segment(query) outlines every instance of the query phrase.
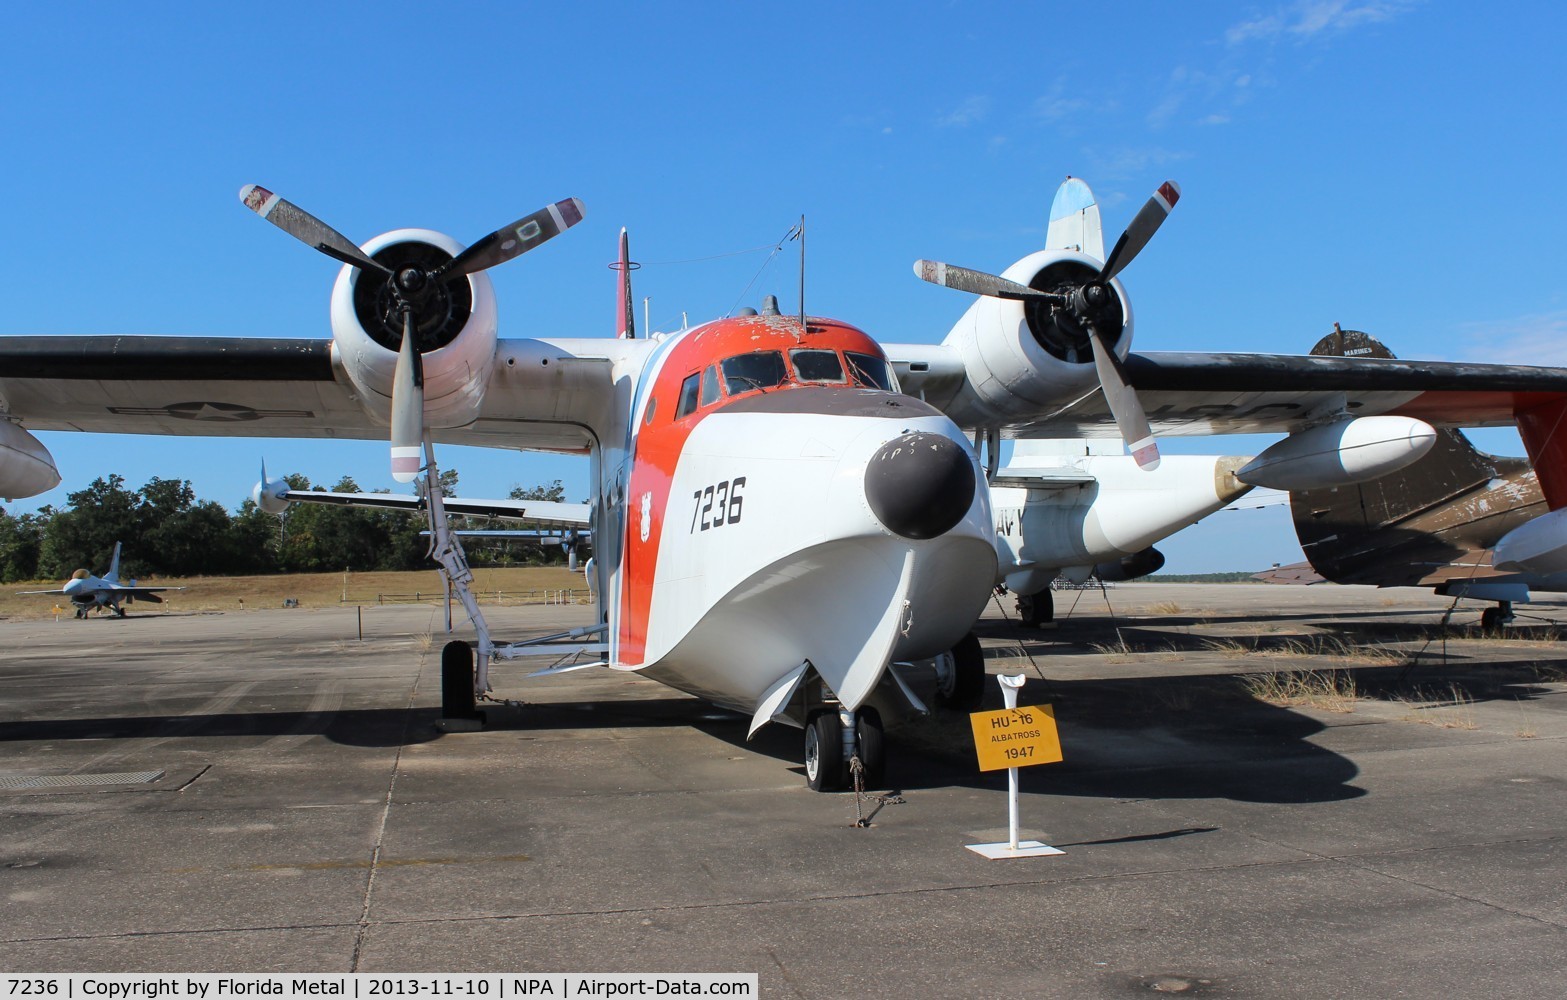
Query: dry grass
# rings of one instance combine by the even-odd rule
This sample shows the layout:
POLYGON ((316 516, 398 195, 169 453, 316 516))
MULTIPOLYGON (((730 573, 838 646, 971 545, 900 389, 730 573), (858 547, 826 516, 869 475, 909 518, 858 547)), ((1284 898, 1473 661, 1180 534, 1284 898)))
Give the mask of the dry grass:
POLYGON ((1256 646, 1242 640, 1230 637, 1224 638, 1208 638, 1203 640, 1209 649, 1224 656, 1235 658, 1251 655, 1255 652, 1256 646))
POLYGON ((1359 696, 1354 679, 1349 673, 1333 670, 1323 671, 1306 670, 1247 674, 1242 681, 1247 693, 1261 702, 1280 707, 1305 707, 1341 713, 1353 712, 1359 696))
POLYGON ((1145 651, 1143 649, 1132 647, 1118 629, 1115 643, 1099 643, 1091 644, 1090 648, 1096 653, 1110 657, 1112 662, 1123 662, 1145 651))
MULTIPOLYGON (((307 574, 244 577, 144 578, 137 581, 144 586, 185 587, 189 589, 165 594, 164 605, 138 602, 129 606, 130 614, 282 607, 285 599, 295 599, 301 608, 337 607, 346 604, 409 603, 439 603, 444 593, 440 574, 433 568, 428 571, 307 574)), ((520 567, 475 570, 475 592, 483 603, 540 603, 546 592, 571 591, 579 602, 589 598, 584 576, 561 567, 520 567)), ((61 580, 6 585, 0 592, 0 617, 25 618, 49 618, 58 599, 47 596, 18 596, 18 591, 60 588, 61 580)))
POLYGON ((1425 692, 1417 690, 1412 696, 1397 699, 1407 710, 1402 720, 1451 729, 1474 730, 1478 727, 1473 715, 1474 698, 1455 684, 1450 684, 1445 692, 1425 692))
POLYGON ((1184 610, 1179 604, 1172 601, 1163 601, 1152 605, 1148 609, 1149 615, 1162 616, 1171 616, 1181 614, 1184 610))
POLYGON ((1532 721, 1524 710, 1521 700, 1515 699, 1515 704, 1519 711, 1520 721, 1519 725, 1514 731, 1514 735, 1521 739, 1534 739, 1539 734, 1532 721))
POLYGON ((1535 662, 1528 665, 1536 681, 1542 683, 1554 683, 1567 682, 1567 673, 1559 665, 1548 663, 1535 662))
POLYGON ((1266 644, 1233 637, 1204 639, 1208 648, 1226 657, 1260 656, 1272 659, 1305 658, 1318 658, 1335 660, 1347 666, 1401 666, 1407 661, 1405 654, 1397 650, 1377 644, 1362 646, 1331 636, 1309 636, 1277 643, 1266 644))

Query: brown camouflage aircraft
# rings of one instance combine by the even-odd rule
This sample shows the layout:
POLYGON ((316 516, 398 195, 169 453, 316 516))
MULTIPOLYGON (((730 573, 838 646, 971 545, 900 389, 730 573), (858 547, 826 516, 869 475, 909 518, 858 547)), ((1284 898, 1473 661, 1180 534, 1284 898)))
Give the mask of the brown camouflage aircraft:
MULTIPOLYGON (((1530 459, 1494 456, 1478 451, 1459 429, 1439 428, 1434 446, 1424 457, 1394 474, 1355 485, 1292 492, 1290 500, 1296 533, 1309 562, 1279 567, 1255 575, 1264 582, 1306 584, 1327 581, 1380 586, 1430 586, 1439 594, 1498 602, 1482 613, 1482 626, 1491 630, 1512 620, 1512 603, 1529 601, 1531 590, 1567 591, 1567 573, 1501 569, 1493 564, 1495 547, 1508 533, 1563 504, 1550 502, 1530 459)), ((1364 332, 1340 330, 1335 323, 1335 332, 1314 345, 1312 356, 1394 358, 1388 349, 1364 332)), ((1531 457, 1550 456, 1551 436, 1520 414, 1520 429, 1531 457)))

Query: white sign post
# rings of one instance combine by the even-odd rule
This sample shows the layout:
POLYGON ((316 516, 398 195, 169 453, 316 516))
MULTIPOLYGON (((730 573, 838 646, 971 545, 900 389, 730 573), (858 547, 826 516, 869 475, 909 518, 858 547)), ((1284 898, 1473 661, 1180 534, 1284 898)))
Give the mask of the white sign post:
MULTIPOLYGON (((1033 840, 1020 842, 1018 837, 1019 788, 1018 767, 1008 767, 1008 790, 1009 840, 1005 843, 995 843, 967 845, 968 849, 991 860, 1008 858, 1037 857, 1064 854, 1064 851, 1033 840)), ((1025 682, 1025 675, 1008 676, 998 675, 997 679, 1001 686, 1006 710, 1010 712, 1016 710, 1018 701, 1018 692, 1025 682)))

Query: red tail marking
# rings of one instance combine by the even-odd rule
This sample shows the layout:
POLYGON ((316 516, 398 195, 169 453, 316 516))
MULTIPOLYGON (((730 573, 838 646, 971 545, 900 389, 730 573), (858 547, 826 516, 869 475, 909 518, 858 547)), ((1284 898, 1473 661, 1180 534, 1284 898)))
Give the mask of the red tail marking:
POLYGON ((1515 417, 1519 431, 1549 508, 1554 511, 1567 506, 1567 399, 1559 399, 1517 413, 1515 417))

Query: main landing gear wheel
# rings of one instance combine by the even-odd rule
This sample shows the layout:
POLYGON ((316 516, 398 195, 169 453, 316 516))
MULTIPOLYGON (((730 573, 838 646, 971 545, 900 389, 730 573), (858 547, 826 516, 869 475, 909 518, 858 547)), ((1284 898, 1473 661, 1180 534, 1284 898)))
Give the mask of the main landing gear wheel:
POLYGON ((1499 634, 1503 632, 1505 626, 1514 620, 1514 616, 1511 606, 1511 602, 1500 602, 1498 606, 1483 609, 1481 619, 1481 630, 1487 634, 1499 634))
POLYGON ((444 646, 441 654, 442 694, 442 709, 439 727, 444 731, 475 731, 482 727, 484 715, 476 709, 476 697, 474 687, 474 655, 471 646, 466 641, 454 640, 444 646))
POLYGON ((883 728, 879 713, 874 707, 863 707, 856 714, 856 753, 862 764, 862 782, 865 789, 880 788, 884 783, 886 759, 883 728))
POLYGON ((972 712, 979 708, 983 697, 986 674, 983 652, 976 634, 969 632, 943 659, 946 669, 938 668, 936 702, 940 707, 963 712, 972 712))
POLYGON ((825 709, 814 714, 807 725, 804 738, 806 779, 809 789, 822 792, 840 790, 845 787, 848 777, 847 762, 843 760, 843 736, 842 723, 836 709, 825 709))
POLYGON ((1053 610, 1053 593, 1048 587, 1038 593, 1031 595, 1017 594, 1016 609, 1021 623, 1027 626, 1037 628, 1054 621, 1053 610))

